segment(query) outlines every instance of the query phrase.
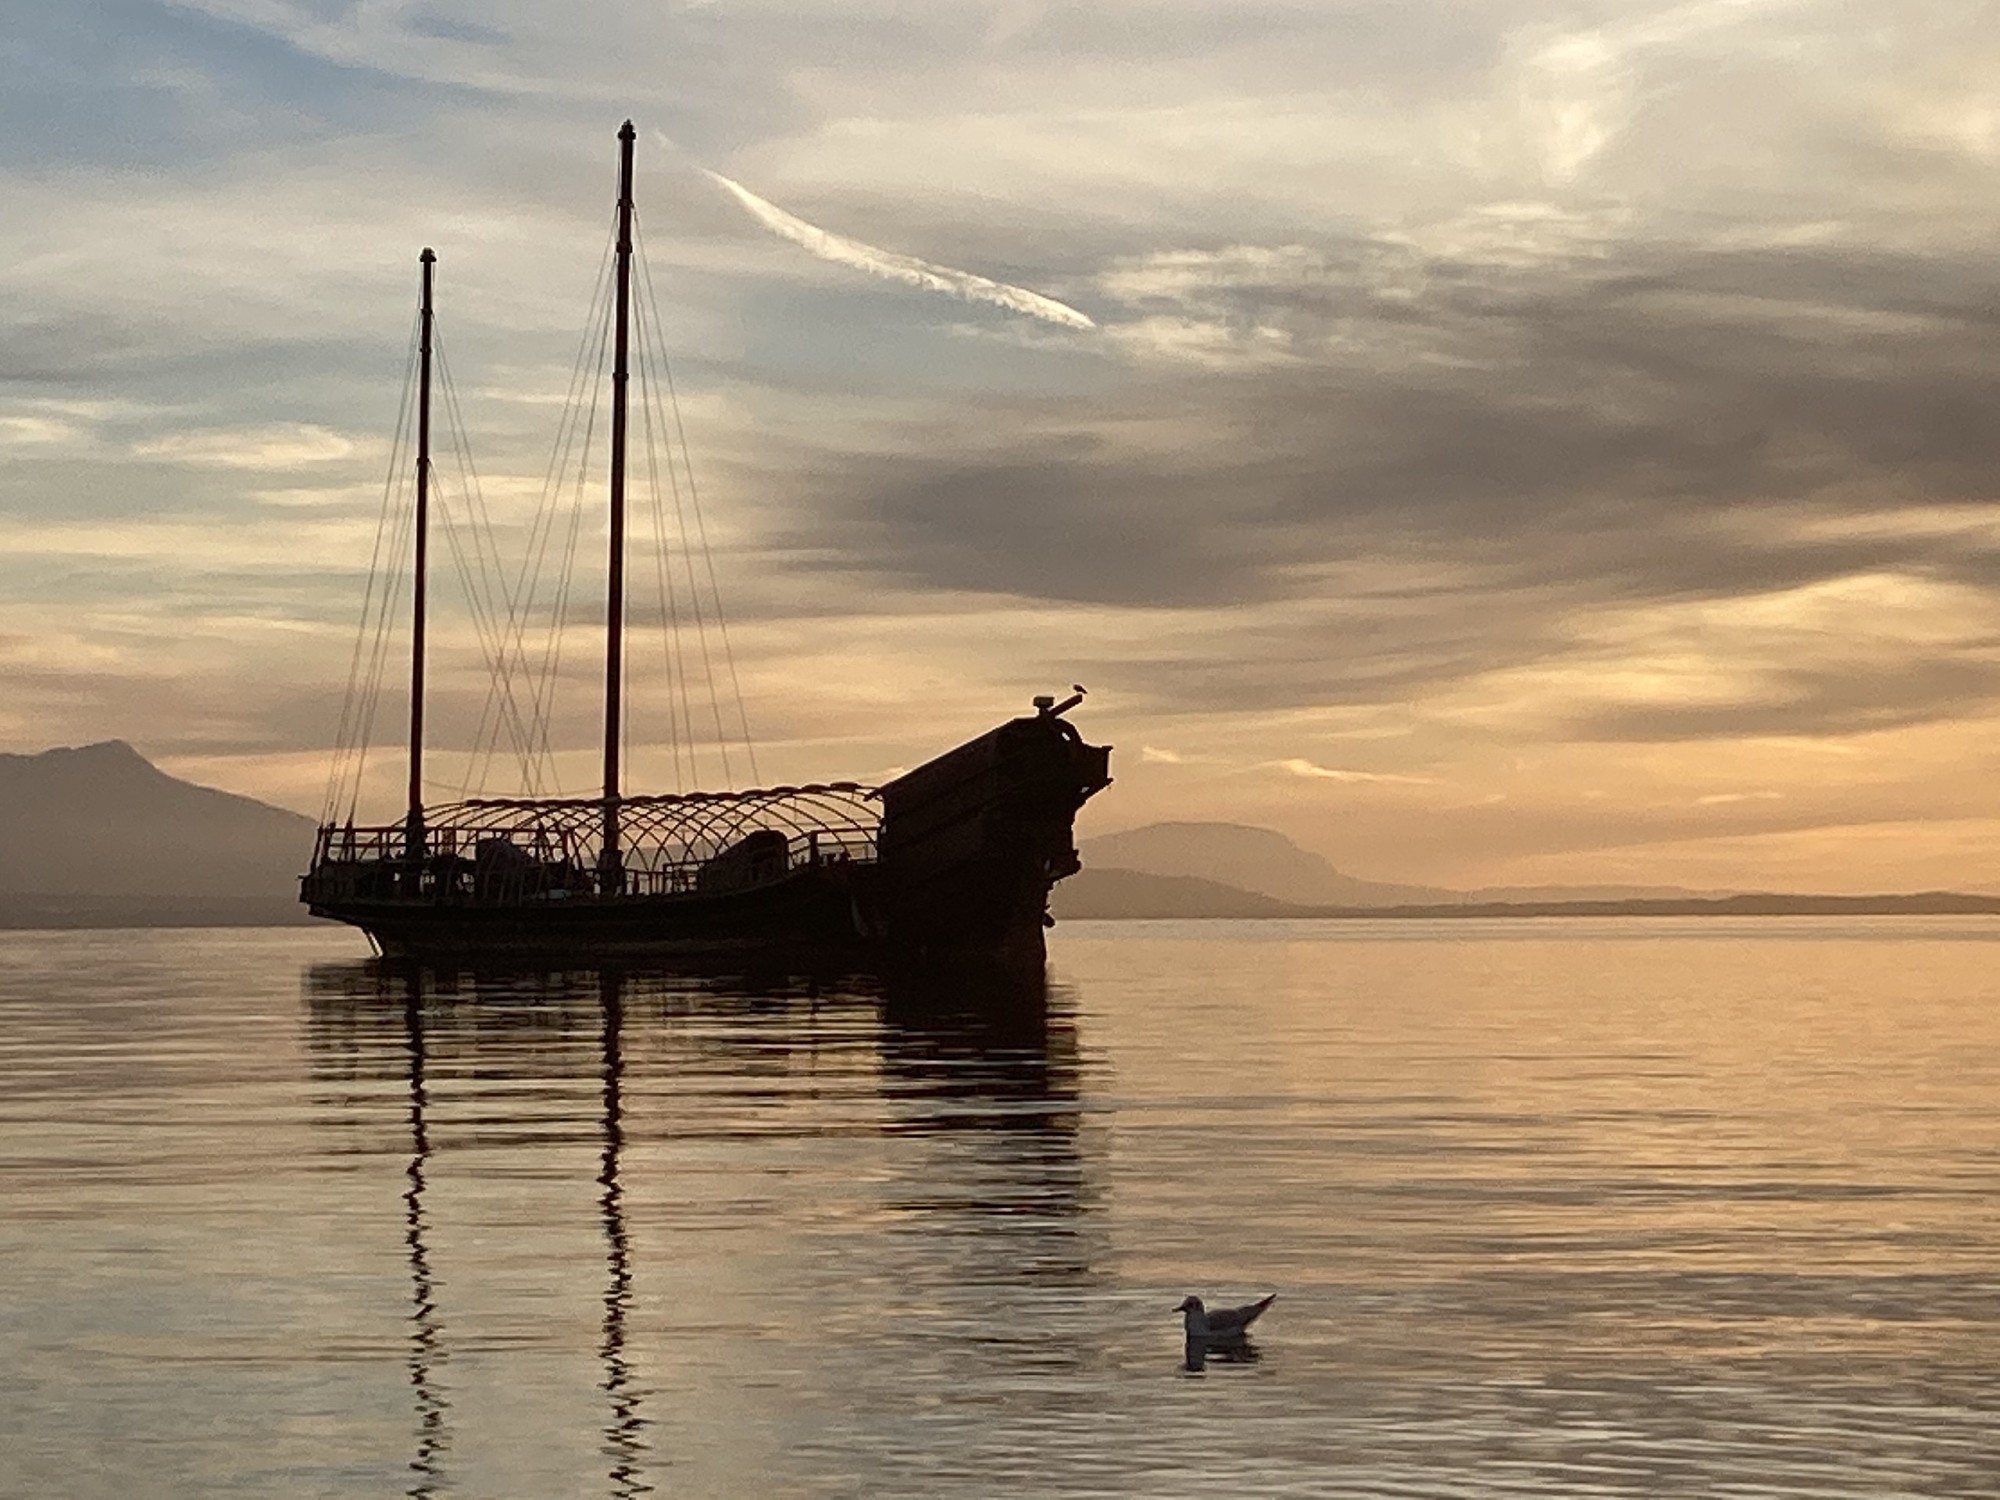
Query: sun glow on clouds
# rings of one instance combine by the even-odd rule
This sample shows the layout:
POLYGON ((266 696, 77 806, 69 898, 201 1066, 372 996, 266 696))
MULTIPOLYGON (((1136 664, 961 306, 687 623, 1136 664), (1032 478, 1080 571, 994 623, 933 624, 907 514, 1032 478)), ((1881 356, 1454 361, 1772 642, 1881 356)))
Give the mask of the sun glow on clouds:
POLYGON ((1707 42, 1713 48, 1724 33, 1735 33, 1727 50, 1741 49, 1758 21, 1806 7, 1810 0, 1695 0, 1616 19, 1591 30, 1559 33, 1528 45, 1520 64, 1521 97, 1540 151, 1543 170, 1552 182, 1568 184, 1583 176, 1631 124, 1644 103, 1642 88, 1647 69, 1666 55, 1707 42))
POLYGON ((1873 574, 1836 579, 1783 592, 1651 607, 1617 613, 1581 625, 1577 638, 1593 659, 1593 679, 1608 700, 1692 706, 1729 699, 1767 680, 1818 668, 1856 673, 1872 669, 1891 671, 1987 647, 2000 629, 2000 602, 1969 586, 1895 574, 1873 574))
POLYGON ((210 430, 166 434, 137 443, 133 450, 140 456, 196 465, 272 471, 332 463, 348 459, 357 451, 353 440, 326 428, 309 424, 293 424, 243 430, 210 430))
MULTIPOLYGON (((2000 673, 1990 320, 2000 65, 1979 8, 1912 0, 1862 29, 1833 1, 1614 0, 1568 22, 1520 10, 1220 5, 978 8, 752 4, 572 11, 527 0, 329 7, 290 0, 193 0, 163 8, 175 60, 129 70, 104 7, 43 7, 61 60, 96 56, 92 122, 51 148, 32 41, 0 114, 23 156, 0 166, 0 446, 1 632, 39 646, 0 663, 16 749, 115 734, 198 758, 206 778, 315 802, 314 736, 330 732, 377 507, 417 247, 434 239, 450 273, 445 323, 488 498, 508 527, 532 513, 607 203, 610 129, 628 111, 822 222, 645 152, 641 198, 712 522, 753 715, 780 779, 905 765, 1073 677, 1095 689, 1078 721, 1119 747, 1117 788, 1087 819, 1217 816, 1287 828, 1361 875, 1466 884, 1528 878, 1840 885, 1844 848, 1892 856, 1912 882, 1961 882, 1991 858, 2000 673), (745 230, 743 216, 855 276, 794 277, 745 230), (283 45, 223 48, 197 12, 283 45)), ((477 674, 452 648, 438 675, 458 695, 477 674)))
MULTIPOLYGON (((233 518, 227 525, 189 515, 143 520, 29 520, 0 517, 0 547, 10 559, 36 558, 61 559, 70 566, 83 559, 158 564, 173 570, 192 568, 251 572, 337 568, 347 579, 366 569, 376 527, 375 516, 354 513, 312 515, 282 514, 277 517, 233 518)), ((343 602, 335 606, 339 614, 350 615, 355 607, 343 602)))
POLYGON ((1280 760, 1272 764, 1296 777, 1350 784, 1432 785, 1434 778, 1394 773, 1372 772, 1324 766, 1307 759, 1294 757, 1280 760))
POLYGON ((36 415, 0 415, 0 446, 21 447, 51 447, 73 443, 83 435, 83 429, 74 423, 60 418, 36 415))
POLYGON ((21 457, 53 456, 54 450, 65 449, 73 453, 86 451, 101 443, 108 427, 115 423, 141 421, 154 414, 152 409, 133 402, 68 398, 26 398, 0 394, 0 446, 22 449, 21 457))

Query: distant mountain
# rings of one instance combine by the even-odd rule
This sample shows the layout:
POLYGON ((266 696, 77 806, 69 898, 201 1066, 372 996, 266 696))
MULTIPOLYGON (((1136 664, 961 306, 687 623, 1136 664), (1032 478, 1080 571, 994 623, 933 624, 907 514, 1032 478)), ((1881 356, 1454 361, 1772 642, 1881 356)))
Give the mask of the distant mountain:
POLYGON ((1376 882, 1349 876, 1274 830, 1221 822, 1162 822, 1086 840, 1080 850, 1086 870, 1113 870, 1213 882, 1294 906, 1376 906, 1443 903, 1465 898, 1447 889, 1376 882))
POLYGON ((1635 901, 1694 901, 1724 899, 1739 893, 1732 891, 1700 890, 1675 886, 1591 885, 1544 885, 1521 887, 1484 887, 1454 894, 1453 899, 1472 904, 1500 902, 1514 904, 1525 903, 1635 901))
POLYGON ((1835 895, 1747 892, 1705 897, 1458 902, 1446 905, 1322 911, 1314 915, 1378 918, 1577 917, 1755 917, 1929 915, 2000 915, 2000 896, 1943 891, 1835 895))
POLYGON ((292 920, 303 915, 296 901, 296 879, 310 852, 314 830, 311 819, 238 795, 186 782, 163 773, 122 740, 27 755, 0 755, 0 922, 9 925, 100 925, 116 921, 292 920))
POLYGON ((1124 869, 1087 867, 1057 885, 1051 895, 1051 912, 1058 919, 1099 919, 1256 917, 1306 915, 1306 909, 1214 881, 1184 876, 1159 875, 1124 869))
POLYGON ((1351 877, 1274 830, 1217 822, 1165 822, 1091 839, 1080 846, 1085 869, 1056 887, 1050 904, 1057 918, 1166 918, 1308 916, 1563 916, 1968 914, 2000 911, 2000 898, 1949 892, 1849 896, 1692 890, 1670 886, 1553 886, 1485 888, 1470 892, 1374 882, 1351 877))
POLYGON ((1119 870, 1084 871, 1057 886, 1050 905, 1057 920, 1247 918, 1289 917, 1369 920, 1582 917, 1615 918, 1680 917, 1824 917, 2000 915, 2000 896, 1949 892, 1825 895, 1748 892, 1706 897, 1493 901, 1458 901, 1427 905, 1298 907, 1215 883, 1190 878, 1154 876, 1119 870))

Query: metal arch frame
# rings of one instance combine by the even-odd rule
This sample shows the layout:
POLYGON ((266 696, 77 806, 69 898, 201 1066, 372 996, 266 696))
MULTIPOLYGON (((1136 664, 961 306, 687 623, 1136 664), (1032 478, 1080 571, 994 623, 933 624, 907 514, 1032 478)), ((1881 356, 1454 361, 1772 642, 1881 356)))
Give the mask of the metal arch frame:
POLYGON ((631 798, 620 802, 622 834, 628 864, 639 865, 712 858, 753 832, 769 830, 784 834, 788 847, 801 840, 816 850, 821 843, 856 854, 873 852, 880 819, 867 791, 853 784, 786 787, 741 793, 631 798))
MULTIPOLYGON (((850 782, 735 791, 628 797, 618 801, 623 861, 633 871, 684 869, 709 861, 753 832, 774 831, 785 836, 789 863, 875 859, 881 809, 877 790, 850 782)), ((431 853, 472 858, 487 840, 504 840, 541 862, 592 869, 600 846, 604 799, 475 799, 425 809, 426 840, 431 853)), ((328 827, 320 831, 322 856, 337 859, 394 859, 403 851, 404 823, 371 828, 328 827)))
POLYGON ((425 810, 425 854, 412 861, 405 823, 363 828, 331 825, 320 828, 313 865, 304 882, 308 900, 398 905, 464 904, 503 907, 554 899, 613 899, 700 896, 770 884, 806 868, 872 864, 878 859, 879 801, 874 791, 851 782, 735 792, 645 796, 620 800, 621 858, 616 887, 605 889, 598 866, 606 803, 601 799, 519 799, 466 801, 425 810), (723 855, 760 831, 780 836, 783 850, 749 851, 734 864, 723 855), (520 864, 493 845, 505 845, 526 861, 520 864))

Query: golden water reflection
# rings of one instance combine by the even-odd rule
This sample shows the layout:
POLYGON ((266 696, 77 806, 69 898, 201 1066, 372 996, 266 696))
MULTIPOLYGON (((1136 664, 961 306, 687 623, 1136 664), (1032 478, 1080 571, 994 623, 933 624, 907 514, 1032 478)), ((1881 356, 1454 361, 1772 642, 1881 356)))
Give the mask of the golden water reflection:
MULTIPOLYGON (((877 1184, 876 1211, 894 1221, 925 1220, 955 1275, 992 1276, 997 1243, 1006 1277, 1088 1279, 1087 1243, 1065 1223, 1086 1210, 1090 1190, 1079 1144, 1074 1021, 1042 980, 983 976, 892 982, 864 975, 829 980, 715 977, 628 970, 473 975, 375 961, 315 966, 305 976, 308 1052, 335 1130, 380 1127, 380 1096, 365 1086, 395 1078, 407 1088, 406 1227, 410 1290, 408 1366, 415 1403, 411 1496, 450 1489, 452 1340, 433 1249, 435 1208, 425 1201, 444 1131, 451 1153, 558 1149, 594 1126, 603 1287, 597 1384, 605 1405, 601 1456, 609 1494, 635 1496, 657 1488, 652 1389, 633 1363, 633 1316, 670 1340, 716 1337, 722 1330, 668 1310, 665 1328, 639 1292, 648 1268, 627 1211, 628 1142, 664 1149, 844 1137, 863 1131, 903 1139, 939 1138, 952 1170, 922 1152, 877 1184), (476 1107, 439 1110, 436 1079, 476 1107), (584 1120, 584 1083, 596 1084, 594 1121, 584 1120), (967 1235, 957 1225, 984 1218, 996 1232, 967 1235), (1032 1235, 1009 1232, 1032 1220, 1032 1235)), ((747 1225, 761 1205, 739 1202, 747 1225)))
POLYGON ((853 979, 406 975, 342 959, 342 934, 209 932, 0 935, 0 1269, 22 1294, 0 1311, 0 1490, 100 1499, 288 1494, 834 1496, 1140 1495, 1569 1496, 1990 1496, 2000 1387, 2000 922, 1064 925, 1050 989, 1019 1007, 853 979), (1227 1304, 1278 1292, 1251 1359, 1186 1368, 1177 1303, 1190 1292, 1227 1304))

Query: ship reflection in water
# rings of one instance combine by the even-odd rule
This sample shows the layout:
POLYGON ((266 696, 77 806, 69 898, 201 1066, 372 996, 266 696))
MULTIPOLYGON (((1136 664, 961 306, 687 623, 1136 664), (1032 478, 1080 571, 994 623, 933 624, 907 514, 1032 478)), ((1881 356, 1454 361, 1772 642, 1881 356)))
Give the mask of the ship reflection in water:
MULTIPOLYGON (((403 1242, 408 1265, 407 1364, 414 1412, 410 1496, 481 1487, 454 1464, 454 1418, 464 1407, 577 1398, 523 1379, 523 1364, 561 1365, 580 1343, 574 1310, 534 1327, 523 1308, 574 1295, 546 1281, 557 1266, 576 1282, 586 1222, 598 1241, 594 1392, 602 1443, 597 1466, 614 1496, 681 1487, 706 1361, 752 1364, 812 1277, 839 1282, 839 1311, 820 1305, 834 1365, 845 1339, 879 1339, 868 1314, 937 1329, 916 1357, 941 1360, 959 1317, 912 1294, 927 1280, 1046 1300, 1050 1288, 1086 1289, 1092 1279, 1088 1216, 1095 1194, 1083 1144, 1077 1039, 1069 1002, 1038 976, 985 974, 944 979, 695 977, 636 969, 470 974, 380 959, 307 970, 308 1044, 326 1123, 380 1138, 393 1119, 406 1136, 403 1242), (869 1133, 885 1142, 869 1169, 802 1224, 770 1152, 811 1158, 815 1141, 837 1142, 844 1160, 869 1133), (594 1148, 595 1213, 572 1191, 594 1148), (544 1281, 507 1307, 523 1265, 544 1281), (761 1283, 774 1258, 787 1278, 781 1289, 761 1283)), ((737 1410, 745 1481, 766 1472, 757 1451, 799 1446, 798 1430, 757 1432, 755 1415, 737 1410)), ((1016 1354, 1070 1368, 1079 1356, 1064 1341, 1025 1328, 1016 1354)), ((753 1384, 824 1380, 826 1370, 752 1370, 753 1384)), ((492 1465, 495 1445, 485 1436, 461 1449, 492 1465)))
POLYGON ((1482 1500, 1991 1496, 2000 1375, 1992 1181, 2000 1145, 2000 1030, 1990 921, 1716 922, 1162 923, 1065 926, 1049 994, 651 975, 445 976, 334 959, 350 935, 293 931, 12 934, 0 948, 0 1266, 17 1292, 0 1321, 0 1492, 92 1500, 290 1495, 894 1497, 1482 1496, 1482 1500), (1228 1308, 1275 1292, 1251 1361, 1182 1369, 1185 1296, 1228 1308))

